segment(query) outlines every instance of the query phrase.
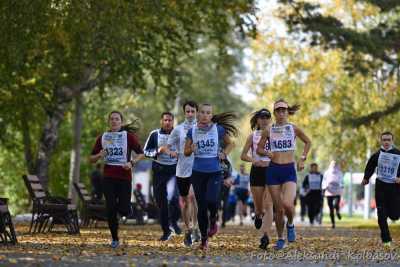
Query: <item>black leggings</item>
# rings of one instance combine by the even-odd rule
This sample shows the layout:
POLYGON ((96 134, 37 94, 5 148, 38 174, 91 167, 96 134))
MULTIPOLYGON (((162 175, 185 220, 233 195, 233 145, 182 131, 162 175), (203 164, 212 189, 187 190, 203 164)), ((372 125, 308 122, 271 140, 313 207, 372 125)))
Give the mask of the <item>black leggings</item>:
POLYGON ((128 216, 131 211, 131 204, 132 184, 130 180, 126 180, 118 179, 114 178, 104 177, 103 182, 103 190, 106 202, 107 216, 108 224, 112 237, 112 239, 118 241, 118 219, 117 215, 118 213, 124 216, 128 216))
POLYGON ((377 178, 375 188, 375 194, 377 209, 378 218, 378 222, 380 229, 382 242, 388 242, 392 241, 389 230, 387 219, 395 220, 399 219, 400 215, 400 209, 398 206, 400 202, 400 185, 391 183, 386 183, 381 181, 377 178))
POLYGON ((315 217, 319 214, 321 207, 321 201, 322 195, 321 190, 313 190, 309 192, 306 197, 307 207, 309 219, 311 224, 315 223, 314 222, 315 217))
POLYGON ((341 195, 338 195, 334 196, 327 196, 327 199, 330 212, 330 216, 332 225, 336 225, 335 224, 334 210, 336 210, 336 214, 339 214, 338 216, 340 216, 339 209, 340 209, 339 205, 341 197, 339 196, 341 195))

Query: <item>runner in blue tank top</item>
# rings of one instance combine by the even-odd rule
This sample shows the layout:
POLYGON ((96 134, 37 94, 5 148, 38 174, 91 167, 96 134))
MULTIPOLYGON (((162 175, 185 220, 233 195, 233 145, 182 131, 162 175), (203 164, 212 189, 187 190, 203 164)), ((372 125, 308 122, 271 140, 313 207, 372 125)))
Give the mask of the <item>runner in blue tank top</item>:
MULTIPOLYGON (((237 129, 232 123, 235 116, 231 113, 225 113, 213 116, 213 110, 211 104, 202 104, 199 110, 198 121, 196 125, 188 131, 184 152, 185 156, 189 156, 194 152, 194 158, 192 175, 191 180, 195 194, 198 207, 198 222, 201 234, 201 242, 200 249, 207 250, 208 246, 208 237, 215 235, 218 229, 217 224, 217 214, 219 195, 223 178, 220 165, 220 161, 226 158, 228 153, 233 149, 233 143, 228 135, 237 135, 237 129)), ((231 180, 225 183, 231 183, 231 180)))
POLYGON ((271 160, 266 177, 266 182, 270 191, 274 206, 276 210, 276 225, 278 236, 278 240, 275 247, 277 249, 283 249, 285 246, 285 240, 283 239, 284 219, 285 213, 287 217, 287 238, 288 242, 295 242, 296 236, 293 221, 295 211, 294 202, 296 195, 296 186, 297 178, 295 164, 295 160, 296 136, 305 144, 301 158, 298 161, 298 170, 304 169, 304 163, 311 146, 311 141, 303 131, 298 127, 288 122, 288 116, 294 114, 299 109, 299 105, 289 106, 285 100, 281 99, 274 103, 274 108, 275 124, 269 126, 263 131, 261 139, 258 145, 257 152, 261 155, 267 155, 271 160), (269 139, 270 147, 270 151, 265 151, 265 145, 269 139))

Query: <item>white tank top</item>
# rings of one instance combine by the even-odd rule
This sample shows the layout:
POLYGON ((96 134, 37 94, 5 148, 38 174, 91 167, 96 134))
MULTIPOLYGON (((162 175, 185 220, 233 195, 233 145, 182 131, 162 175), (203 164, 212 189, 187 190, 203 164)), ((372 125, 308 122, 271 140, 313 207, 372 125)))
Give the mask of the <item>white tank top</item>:
POLYGON ((102 148, 106 150, 106 155, 104 159, 105 164, 110 165, 114 165, 123 166, 128 161, 127 156, 127 131, 121 131, 119 132, 105 132, 102 136, 102 148))
MULTIPOLYGON (((258 143, 260 142, 262 134, 262 130, 255 130, 252 135, 252 158, 258 161, 270 161, 270 158, 267 156, 262 156, 257 153, 257 151, 258 143)), ((267 151, 271 148, 269 146, 269 142, 267 139, 264 150, 267 151)))
POLYGON ((205 131, 196 125, 192 129, 192 136, 193 142, 197 147, 194 154, 195 158, 213 158, 218 157, 219 145, 217 124, 213 124, 209 130, 205 131))
POLYGON ((279 126, 273 125, 270 129, 270 147, 272 152, 281 152, 294 151, 296 146, 296 135, 294 130, 294 126, 291 124, 287 124, 285 125, 279 126))

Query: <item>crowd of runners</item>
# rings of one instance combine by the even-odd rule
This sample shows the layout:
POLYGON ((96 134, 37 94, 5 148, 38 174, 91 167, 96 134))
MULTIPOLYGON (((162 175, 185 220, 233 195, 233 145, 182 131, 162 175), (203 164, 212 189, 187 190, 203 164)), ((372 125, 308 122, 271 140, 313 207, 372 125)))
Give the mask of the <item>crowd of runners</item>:
MULTIPOLYGON (((232 177, 228 156, 234 147, 233 138, 239 135, 239 130, 235 125, 236 115, 229 112, 214 114, 212 105, 205 103, 199 105, 193 101, 188 101, 183 104, 184 121, 174 127, 174 115, 170 112, 161 113, 161 128, 151 131, 143 148, 139 142, 136 134, 137 128, 132 124, 124 124, 124 116, 118 111, 111 111, 108 117, 109 130, 98 136, 90 157, 91 162, 103 161, 103 187, 107 210, 108 225, 111 233, 111 248, 119 247, 118 216, 128 216, 132 211, 130 203, 132 191, 132 170, 138 161, 146 158, 152 160, 153 192, 159 211, 159 222, 163 233, 159 241, 167 242, 174 233, 181 235, 182 231, 178 224, 179 218, 183 221, 184 245, 190 247, 197 241, 201 250, 208 250, 208 240, 218 233, 219 204, 223 202, 222 227, 229 218, 226 213, 230 188, 234 186, 239 205, 239 216, 241 224, 246 213, 248 198, 250 194, 254 205, 254 226, 260 234, 259 248, 268 249, 272 236, 272 226, 274 221, 277 235, 274 249, 281 250, 289 243, 296 241, 296 229, 294 223, 297 182, 296 170, 303 170, 311 147, 311 140, 302 129, 289 121, 289 116, 293 115, 300 109, 298 105, 291 106, 284 99, 274 102, 272 115, 266 107, 253 113, 250 120, 252 132, 247 138, 241 154, 242 161, 251 163, 250 175, 246 174, 244 165, 240 165, 240 171, 236 177, 232 177), (296 143, 298 139, 304 143, 302 151, 295 158, 296 143)), ((368 160, 362 185, 366 185, 373 174, 377 171, 377 178, 375 190, 378 218, 382 241, 385 246, 390 246, 391 240, 387 219, 397 220, 400 215, 397 201, 400 196, 400 151, 393 146, 393 133, 383 132, 380 137, 382 147, 368 160)), ((321 208, 325 195, 329 206, 331 223, 335 228, 335 214, 340 219, 339 205, 343 187, 343 176, 334 160, 323 176, 319 171, 317 164, 313 163, 300 188, 300 195, 307 207, 310 224, 321 220, 321 208)))

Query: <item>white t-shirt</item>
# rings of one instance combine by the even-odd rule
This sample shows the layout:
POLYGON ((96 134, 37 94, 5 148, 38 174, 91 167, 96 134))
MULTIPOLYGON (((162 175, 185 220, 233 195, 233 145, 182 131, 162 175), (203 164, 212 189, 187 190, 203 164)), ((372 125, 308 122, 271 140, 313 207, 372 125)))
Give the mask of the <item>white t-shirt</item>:
POLYGON ((192 169, 193 165, 194 156, 192 153, 188 158, 184 154, 184 148, 187 134, 188 130, 192 128, 196 123, 195 119, 193 122, 185 121, 175 127, 171 133, 168 139, 168 145, 176 147, 178 155, 178 160, 176 170, 176 176, 182 178, 186 178, 190 177, 192 173, 192 169))

